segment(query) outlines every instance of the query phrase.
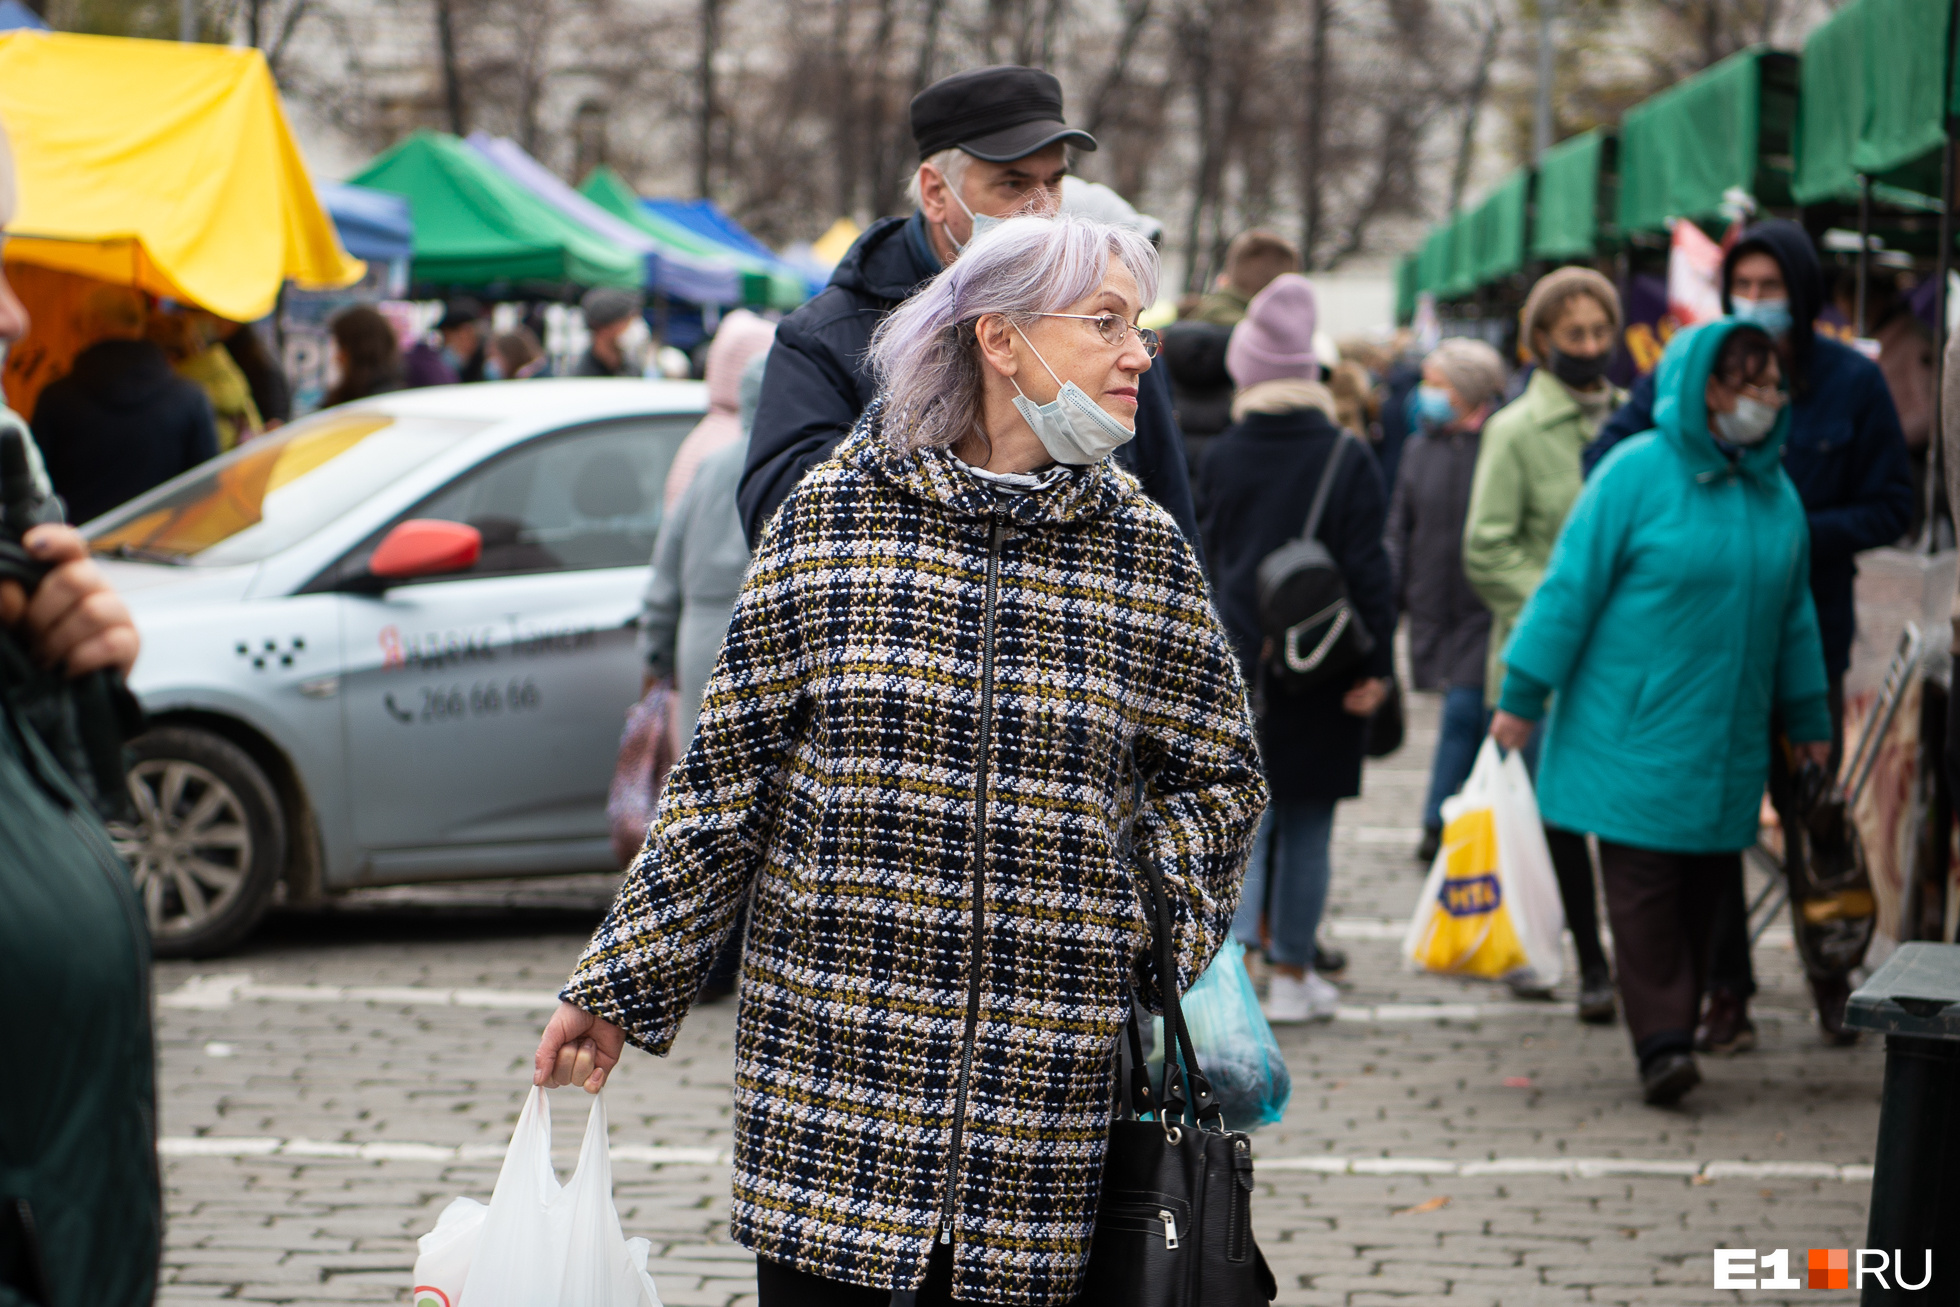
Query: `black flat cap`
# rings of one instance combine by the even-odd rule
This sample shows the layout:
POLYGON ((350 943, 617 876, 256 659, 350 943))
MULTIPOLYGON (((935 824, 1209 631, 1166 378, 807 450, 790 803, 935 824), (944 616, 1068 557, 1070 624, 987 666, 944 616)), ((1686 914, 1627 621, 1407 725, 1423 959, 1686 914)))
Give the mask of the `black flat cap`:
POLYGON ((911 126, 921 159, 955 146, 984 161, 1005 162, 1022 158, 1061 140, 1084 151, 1095 151, 1098 142, 1086 132, 1065 125, 1060 82, 1046 71, 1015 65, 1001 65, 965 71, 939 80, 915 95, 910 106, 911 126))
POLYGON ((446 302, 443 315, 435 328, 440 331, 447 331, 478 322, 485 316, 482 305, 474 298, 463 296, 451 299, 446 302))

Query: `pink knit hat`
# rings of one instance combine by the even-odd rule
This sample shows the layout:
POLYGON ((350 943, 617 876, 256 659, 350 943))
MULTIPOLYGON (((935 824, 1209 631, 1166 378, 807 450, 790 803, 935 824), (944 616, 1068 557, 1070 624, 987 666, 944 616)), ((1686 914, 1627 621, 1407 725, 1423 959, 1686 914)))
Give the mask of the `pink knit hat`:
POLYGON ((1317 313, 1316 294, 1308 278, 1296 273, 1283 273, 1251 299, 1245 318, 1233 329, 1226 351, 1226 368, 1241 390, 1267 381, 1292 378, 1317 381, 1320 371, 1313 344, 1317 313))

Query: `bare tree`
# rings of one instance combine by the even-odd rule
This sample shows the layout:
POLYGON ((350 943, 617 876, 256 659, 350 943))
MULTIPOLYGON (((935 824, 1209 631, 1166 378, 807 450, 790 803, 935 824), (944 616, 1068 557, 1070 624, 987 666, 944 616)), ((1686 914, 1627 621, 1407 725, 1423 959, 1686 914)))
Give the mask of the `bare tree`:
POLYGON ((720 23, 722 0, 700 0, 700 52, 697 76, 699 102, 697 130, 695 190, 700 197, 709 198, 711 191, 714 131, 717 108, 715 78, 715 59, 720 49, 720 23))
POLYGON ((1450 180, 1449 207, 1452 211, 1460 207, 1471 169, 1480 115, 1489 90, 1491 72, 1499 51, 1503 28, 1502 15, 1494 0, 1490 0, 1468 19, 1472 32, 1480 34, 1477 56, 1464 97, 1461 130, 1450 180))

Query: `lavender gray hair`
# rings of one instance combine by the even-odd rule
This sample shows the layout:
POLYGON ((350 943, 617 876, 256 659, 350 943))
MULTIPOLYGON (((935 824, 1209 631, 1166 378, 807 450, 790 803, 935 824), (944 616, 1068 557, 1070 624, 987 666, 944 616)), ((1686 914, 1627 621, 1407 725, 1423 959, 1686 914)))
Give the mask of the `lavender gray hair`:
POLYGON ((884 437, 900 453, 953 446, 971 430, 979 412, 983 384, 981 357, 971 326, 981 315, 998 314, 1023 327, 1041 313, 1062 311, 1099 289, 1114 255, 1135 279, 1142 307, 1155 302, 1159 256, 1149 241, 1134 231, 1067 213, 1008 219, 967 248, 958 259, 885 319, 873 336, 866 359, 886 401, 884 437))

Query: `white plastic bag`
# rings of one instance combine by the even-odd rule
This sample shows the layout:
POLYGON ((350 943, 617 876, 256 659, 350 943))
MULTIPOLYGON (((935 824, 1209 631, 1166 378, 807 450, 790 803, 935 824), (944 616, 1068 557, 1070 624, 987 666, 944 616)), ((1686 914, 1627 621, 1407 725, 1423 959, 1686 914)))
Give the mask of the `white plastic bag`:
POLYGON ((604 1097, 595 1095, 575 1172, 562 1188, 552 1167, 550 1109, 544 1090, 533 1087, 521 1113, 489 1205, 459 1197, 444 1210, 433 1230, 421 1238, 414 1272, 413 1307, 662 1307, 654 1282, 645 1269, 650 1246, 646 1239, 625 1240, 613 1202, 604 1097))
POLYGON ((1500 978, 1549 987, 1558 984, 1562 969, 1563 908, 1531 781, 1517 750, 1504 755, 1495 741, 1486 738, 1472 772, 1459 793, 1443 804, 1444 836, 1404 940, 1404 955, 1417 969, 1500 978))

